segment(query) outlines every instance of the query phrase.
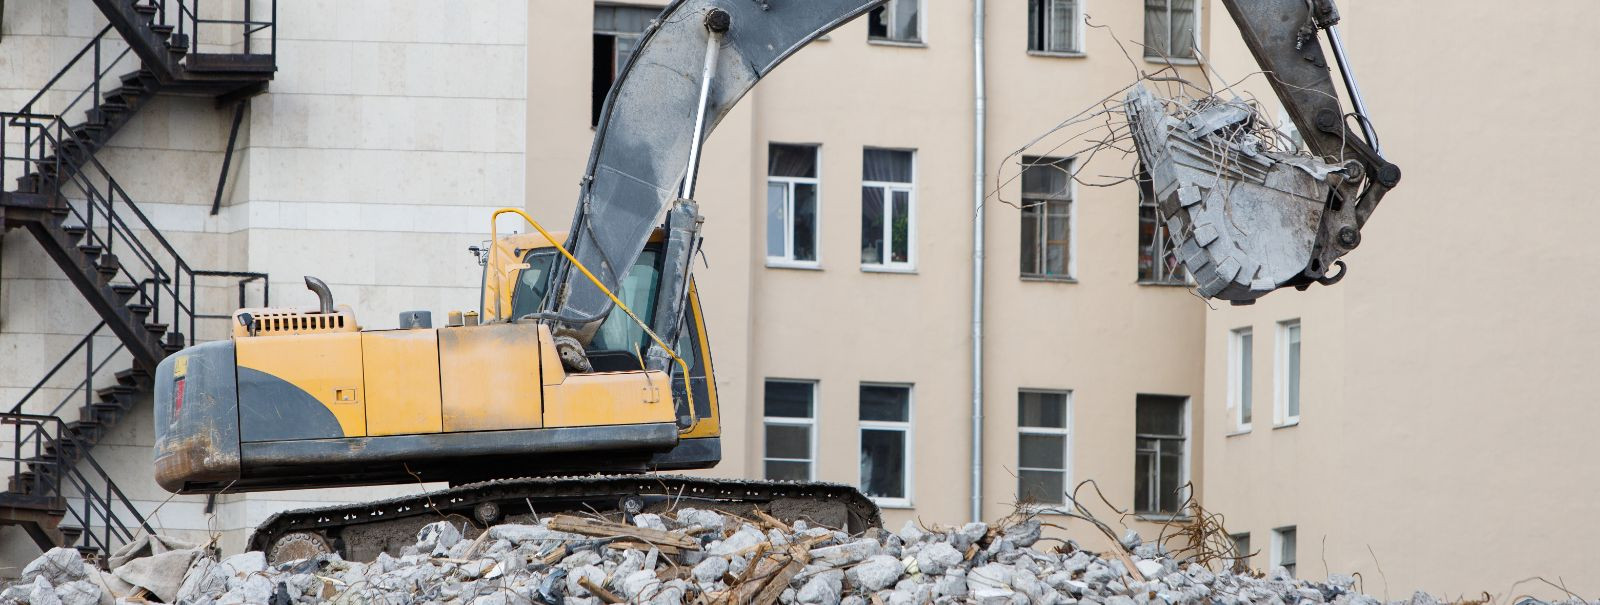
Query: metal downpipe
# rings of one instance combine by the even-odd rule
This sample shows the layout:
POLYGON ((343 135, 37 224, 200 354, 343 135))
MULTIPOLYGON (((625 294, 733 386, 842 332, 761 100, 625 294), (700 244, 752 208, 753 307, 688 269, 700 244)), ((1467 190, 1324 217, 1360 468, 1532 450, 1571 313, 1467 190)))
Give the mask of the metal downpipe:
POLYGON ((983 466, 983 340, 985 209, 986 103, 985 46, 985 0, 974 0, 973 9, 974 94, 974 201, 972 287, 972 449, 971 522, 982 522, 983 466))

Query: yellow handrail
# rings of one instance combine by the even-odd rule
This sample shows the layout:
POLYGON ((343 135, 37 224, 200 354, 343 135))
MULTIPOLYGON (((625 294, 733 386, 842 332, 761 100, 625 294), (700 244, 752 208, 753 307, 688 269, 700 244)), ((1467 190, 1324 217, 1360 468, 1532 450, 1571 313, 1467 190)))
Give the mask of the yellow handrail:
MULTIPOLYGON (((644 322, 555 238, 535 220, 523 210, 514 208, 500 208, 491 215, 491 236, 490 265, 498 267, 495 257, 500 247, 493 245, 498 239, 496 220, 501 214, 514 213, 526 220, 570 262, 577 268, 619 308, 623 311, 660 347, 681 367, 684 382, 688 409, 691 421, 688 429, 680 430, 680 433, 691 432, 699 420, 695 409, 689 368, 686 362, 677 355, 674 348, 670 347, 644 322)), ((496 301, 501 297, 498 288, 501 280, 497 279, 496 301)))

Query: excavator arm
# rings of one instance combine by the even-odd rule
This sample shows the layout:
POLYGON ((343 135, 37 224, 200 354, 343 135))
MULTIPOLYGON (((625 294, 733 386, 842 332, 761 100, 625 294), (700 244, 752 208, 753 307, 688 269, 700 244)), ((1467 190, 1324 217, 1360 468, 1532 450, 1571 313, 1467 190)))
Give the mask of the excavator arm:
MULTIPOLYGON (((1220 175, 1197 189, 1195 173, 1213 169, 1217 159, 1174 156, 1173 128, 1157 123, 1157 108, 1130 103, 1130 118, 1146 118, 1135 138, 1174 233, 1203 295, 1246 302, 1278 288, 1336 281, 1328 275, 1338 259, 1358 244, 1361 226, 1388 189, 1399 183, 1399 169, 1382 158, 1337 36, 1338 11, 1331 0, 1222 0, 1311 150, 1332 166, 1325 170, 1297 167, 1287 158, 1265 158, 1256 171, 1220 175), (1353 99, 1361 136, 1352 131, 1341 107, 1318 33, 1327 31, 1353 99), (1199 188, 1222 199, 1203 215, 1194 200, 1199 188), (1251 222, 1262 228, 1213 237, 1210 230, 1251 222), (1225 209, 1235 192, 1252 202, 1225 209), (1259 176, 1251 188, 1237 184, 1259 176)), ((881 4, 883 0, 678 0, 669 5, 643 35, 630 61, 619 73, 602 110, 569 236, 571 252, 608 288, 616 289, 655 228, 664 226, 667 236, 655 315, 644 319, 665 343, 675 342, 681 321, 691 258, 699 243, 700 214, 692 198, 701 145, 722 118, 763 77, 809 42, 881 4)), ((545 301, 540 318, 551 325, 564 363, 576 370, 588 369, 584 349, 613 306, 611 298, 563 258, 555 267, 552 293, 545 301)), ((669 353, 653 346, 645 365, 662 370, 669 368, 669 353)))
MULTIPOLYGON (((687 287, 689 259, 698 243, 699 215, 692 197, 700 146, 730 109, 760 80, 785 59, 815 39, 881 4, 885 0, 678 0, 668 5, 643 35, 630 61, 619 73, 602 110, 569 236, 571 252, 609 288, 616 288, 654 230, 665 221, 667 238, 656 317, 644 319, 665 343, 675 342, 687 287)), ((545 302, 544 319, 553 326, 564 363, 578 370, 586 366, 583 349, 614 305, 608 297, 564 259, 555 269, 552 293, 545 302)), ((670 357, 653 347, 646 365, 665 370, 670 357)))

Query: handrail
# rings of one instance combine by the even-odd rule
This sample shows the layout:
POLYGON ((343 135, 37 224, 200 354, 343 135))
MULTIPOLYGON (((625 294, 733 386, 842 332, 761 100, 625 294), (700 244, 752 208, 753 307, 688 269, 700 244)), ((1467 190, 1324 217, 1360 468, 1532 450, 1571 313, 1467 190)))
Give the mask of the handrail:
POLYGON ((135 521, 138 528, 148 532, 154 531, 145 518, 88 450, 88 446, 72 434, 66 422, 54 415, 0 413, 0 424, 14 425, 18 437, 13 446, 11 455, 1 459, 12 463, 14 478, 20 474, 25 463, 35 476, 23 493, 67 503, 65 514, 77 521, 84 532, 80 537, 87 544, 108 553, 117 545, 112 542, 114 537, 125 543, 133 539, 134 531, 122 520, 125 515, 135 521), (81 511, 71 506, 72 497, 63 489, 69 486, 76 490, 83 503, 81 511), (56 453, 52 460, 44 457, 46 442, 55 445, 56 453), (24 425, 31 425, 35 430, 27 439, 20 436, 24 425), (63 444, 69 444, 77 459, 69 459, 63 444), (86 475, 77 465, 86 462, 93 475, 86 475), (97 520, 101 529, 100 537, 93 534, 97 520), (30 447, 32 456, 23 458, 30 447), (96 483, 104 484, 103 488, 96 488, 96 483), (122 511, 113 510, 119 504, 122 511))
POLYGON ((10 413, 21 413, 22 406, 34 395, 74 356, 107 324, 102 320, 81 339, 24 395, 11 409, 10 413))

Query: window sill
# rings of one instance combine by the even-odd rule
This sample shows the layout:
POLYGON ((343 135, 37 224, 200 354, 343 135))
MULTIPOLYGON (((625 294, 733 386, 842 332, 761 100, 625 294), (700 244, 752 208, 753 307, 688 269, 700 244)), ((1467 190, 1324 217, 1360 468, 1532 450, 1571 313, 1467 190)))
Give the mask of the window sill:
POLYGON ((1026 282, 1040 282, 1051 283, 1074 284, 1080 283, 1076 278, 1068 276, 1025 275, 1021 275, 1020 280, 1026 282))
POLYGON ((1242 428, 1225 434, 1225 437, 1229 438, 1241 436, 1250 434, 1253 431, 1249 428, 1242 428))
POLYGON ((1144 59, 1147 63, 1162 65, 1185 66, 1197 66, 1201 64, 1198 59, 1174 58, 1165 58, 1161 57, 1145 56, 1144 59))
POLYGON ((917 270, 913 267, 902 268, 879 265, 861 265, 860 270, 865 273, 903 274, 909 275, 913 275, 917 274, 917 270))
POLYGON ((910 509, 914 508, 913 504, 908 500, 904 499, 870 498, 880 509, 910 509))
POLYGON ((1295 419, 1295 420, 1281 424, 1278 424, 1273 427, 1273 430, 1284 429, 1295 427, 1299 426, 1300 422, 1299 419, 1295 419))
POLYGON ((887 39, 868 38, 867 42, 872 45, 886 46, 891 47, 916 48, 927 48, 927 43, 919 41, 903 41, 887 39))
POLYGON ((1136 282, 1138 286, 1159 287, 1184 288, 1189 288, 1193 285, 1187 282, 1155 281, 1141 280, 1136 282))
POLYGON ((769 259, 765 266, 770 269, 782 269, 812 271, 823 271, 820 263, 773 260, 769 259))
POLYGON ((1195 520, 1191 516, 1180 513, 1169 513, 1141 512, 1134 515, 1135 519, 1148 522, 1165 523, 1187 523, 1195 520))
POLYGON ((1087 58, 1087 53, 1080 51, 1069 52, 1055 51, 1050 51, 1028 50, 1027 55, 1031 56, 1051 58, 1080 59, 1087 58))

